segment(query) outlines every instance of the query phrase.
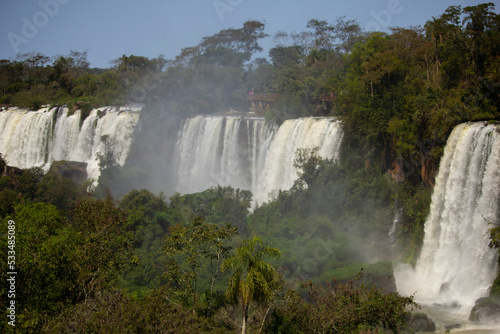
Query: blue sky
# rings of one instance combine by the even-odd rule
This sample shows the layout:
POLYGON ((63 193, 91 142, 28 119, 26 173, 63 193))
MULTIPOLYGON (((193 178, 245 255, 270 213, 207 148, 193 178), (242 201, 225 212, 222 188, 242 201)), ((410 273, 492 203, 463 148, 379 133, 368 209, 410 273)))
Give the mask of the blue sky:
MULTIPOLYGON (((422 25, 434 16, 440 16, 449 5, 476 5, 488 1, 436 0, 304 0, 192 0, 188 1, 146 0, 0 0, 0 59, 13 59, 18 52, 23 53, 32 51, 41 52, 48 56, 67 55, 71 50, 88 51, 88 57, 92 67, 109 67, 109 61, 124 55, 137 55, 153 58, 162 54, 168 59, 173 59, 182 48, 198 44, 202 37, 212 35, 223 29, 241 27, 246 20, 259 20, 267 22, 265 32, 271 35, 281 30, 289 32, 306 30, 307 20, 315 18, 334 23, 337 17, 345 16, 349 19, 356 19, 364 29, 388 31, 388 27, 397 26, 403 27, 422 25)), ((272 38, 268 38, 260 43, 266 51, 273 46, 272 38)))

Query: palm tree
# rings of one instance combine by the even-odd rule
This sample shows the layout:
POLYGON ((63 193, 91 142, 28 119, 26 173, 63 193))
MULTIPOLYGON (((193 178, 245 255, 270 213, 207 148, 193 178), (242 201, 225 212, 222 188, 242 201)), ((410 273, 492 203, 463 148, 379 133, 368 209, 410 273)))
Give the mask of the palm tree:
POLYGON ((280 276, 274 267, 265 261, 266 259, 280 256, 280 252, 277 248, 266 246, 260 237, 254 236, 252 239, 244 241, 236 250, 233 256, 226 259, 221 266, 222 270, 235 270, 231 276, 226 293, 227 297, 234 303, 240 302, 243 312, 242 333, 245 333, 249 306, 252 302, 262 303, 266 303, 272 300, 275 291, 280 281, 280 276))

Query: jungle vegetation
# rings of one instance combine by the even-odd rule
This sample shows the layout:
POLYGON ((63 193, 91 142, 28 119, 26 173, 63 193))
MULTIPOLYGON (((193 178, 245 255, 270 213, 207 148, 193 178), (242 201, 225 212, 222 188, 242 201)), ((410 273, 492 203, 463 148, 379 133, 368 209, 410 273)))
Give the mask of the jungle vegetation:
MULTIPOLYGON (((455 125, 462 122, 499 120, 500 20, 491 2, 475 6, 453 6, 421 27, 392 28, 390 33, 364 32, 356 22, 342 17, 332 23, 312 18, 303 32, 278 32, 268 58, 254 58, 262 50, 258 42, 266 36, 264 22, 248 21, 240 29, 228 29, 202 39, 198 45, 184 49, 174 60, 124 55, 112 61, 109 69, 90 68, 86 52, 72 51, 69 55, 49 57, 39 53, 23 54, 12 60, 0 60, 0 104, 36 109, 47 103, 85 109, 108 104, 144 103, 143 125, 153 127, 163 119, 179 121, 192 115, 248 109, 247 93, 276 94, 279 98, 269 109, 255 110, 278 124, 286 119, 310 115, 340 117, 346 133, 339 162, 317 157, 313 151, 297 151, 296 164, 301 173, 291 189, 279 192, 267 202, 251 209, 251 192, 220 186, 197 193, 167 197, 144 189, 122 190, 115 200, 110 191, 134 170, 117 168, 112 157, 101 156, 102 178, 94 192, 52 171, 45 173, 38 168, 15 170, 5 167, 9 163, 0 158, 0 191, 1 245, 7 245, 8 220, 16 222, 16 329, 23 332, 198 333, 266 332, 271 333, 337 333, 398 332, 408 324, 407 306, 415 306, 412 297, 400 297, 395 291, 390 260, 397 254, 398 260, 414 262, 419 250, 435 174, 447 137, 455 125), (392 219, 395 203, 403 207, 404 217, 394 245, 387 244, 387 222, 392 219)), ((0 304, 6 316, 8 285, 0 286, 0 304)), ((2 333, 13 330, 2 321, 2 333)), ((0 272, 1 280, 6 282, 7 271, 0 272)), ((492 245, 498 246, 498 236, 493 236, 492 245)), ((7 250, 0 257, 7 264, 7 250)))

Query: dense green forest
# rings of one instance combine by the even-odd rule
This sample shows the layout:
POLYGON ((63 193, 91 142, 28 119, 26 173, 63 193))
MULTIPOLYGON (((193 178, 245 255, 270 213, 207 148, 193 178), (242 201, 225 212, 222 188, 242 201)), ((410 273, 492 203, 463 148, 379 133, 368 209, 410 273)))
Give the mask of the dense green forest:
MULTIPOLYGON (((292 188, 278 192, 273 199, 251 210, 251 192, 220 186, 199 193, 166 197, 141 188, 148 176, 141 173, 141 160, 135 152, 123 168, 116 165, 112 156, 101 156, 99 187, 93 190, 60 176, 55 168, 46 173, 37 168, 22 170, 8 167, 0 158, 0 216, 2 220, 1 245, 8 245, 8 228, 15 225, 16 329, 23 332, 148 333, 229 333, 239 331, 275 333, 397 333, 410 323, 407 306, 415 307, 412 297, 401 297, 395 292, 391 260, 415 263, 420 247, 434 179, 447 137, 455 125, 465 121, 500 120, 500 17, 490 3, 467 7, 453 6, 421 27, 392 28, 390 33, 364 32, 355 21, 340 17, 333 23, 312 18, 303 32, 279 32, 274 36, 275 44, 267 58, 255 58, 261 39, 267 36, 263 22, 247 21, 241 28, 224 30, 183 51, 173 60, 124 55, 112 61, 108 69, 91 69, 85 52, 73 51, 67 55, 52 58, 38 53, 21 54, 14 60, 0 60, 0 104, 36 109, 45 104, 64 105, 85 110, 107 104, 143 103, 142 126, 155 129, 167 121, 174 127, 184 118, 194 115, 248 109, 247 93, 275 94, 279 97, 270 108, 257 109, 272 123, 303 116, 335 116, 341 118, 345 133, 340 161, 319 158, 314 151, 298 151, 294 162, 301 172, 292 188), (391 220, 396 205, 403 208, 404 216, 394 244, 387 243, 387 222, 391 220), (135 179, 136 189, 121 188, 124 179, 135 179)), ((6 319, 9 285, 0 286, 1 303, 6 319)), ((6 333, 14 329, 3 320, 1 330, 6 333)), ((498 231, 493 230, 492 246, 498 246, 498 231)), ((5 283, 9 277, 4 269, 0 275, 5 283)), ((7 264, 6 250, 0 257, 7 264)))

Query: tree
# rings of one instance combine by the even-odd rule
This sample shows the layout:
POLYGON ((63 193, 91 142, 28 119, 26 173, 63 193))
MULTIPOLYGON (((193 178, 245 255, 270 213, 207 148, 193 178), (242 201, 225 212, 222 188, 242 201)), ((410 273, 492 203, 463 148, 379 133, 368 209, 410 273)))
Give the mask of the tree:
POLYGON ((99 161, 99 167, 100 173, 98 181, 98 185, 96 189, 96 195, 99 197, 105 197, 106 193, 109 193, 111 188, 114 184, 119 178, 121 168, 118 162, 119 157, 116 156, 113 149, 116 145, 111 138, 107 135, 101 136, 102 147, 102 151, 97 153, 97 157, 99 161))
POLYGON ((145 189, 138 190, 136 189, 130 192, 121 199, 119 205, 120 209, 124 210, 127 214, 130 227, 136 229, 139 225, 160 224, 162 229, 166 229, 167 227, 166 222, 162 221, 158 216, 158 214, 167 211, 168 207, 163 194, 157 195, 154 194, 145 189))
POLYGON ((299 177, 295 185, 301 188, 305 187, 307 188, 311 187, 313 183, 317 179, 322 168, 329 163, 329 161, 321 158, 318 154, 317 156, 318 147, 309 150, 307 149, 298 149, 294 161, 294 166, 299 169, 298 174, 299 177))
MULTIPOLYGON (((233 52, 241 54, 241 64, 246 61, 248 61, 253 53, 262 51, 262 48, 258 45, 258 40, 267 36, 263 31, 265 26, 265 24, 259 21, 246 21, 241 29, 229 29, 223 30, 212 36, 204 37, 200 45, 201 49, 204 50, 205 54, 208 55, 210 50, 214 50, 222 48, 230 50, 233 52)), ((224 61, 220 64, 223 65, 224 61)))
MULTIPOLYGON (((35 203, 28 205, 17 205, 13 215, 1 220, 2 232, 0 238, 1 243, 7 246, 7 223, 10 219, 9 227, 15 226, 15 246, 11 249, 15 255, 15 268, 18 273, 16 291, 16 305, 22 305, 23 311, 19 312, 18 321, 15 326, 22 332, 38 332, 42 326, 47 317, 54 316, 79 299, 78 280, 80 266, 77 249, 79 244, 79 237, 75 230, 65 225, 63 219, 58 211, 54 206, 43 203, 35 203)), ((9 278, 5 270, 0 276, 4 282, 9 278)), ((7 296, 5 284, 0 290, 1 296, 7 296)), ((7 298, 2 298, 1 306, 6 308, 7 298)), ((6 327, 0 326, 2 332, 7 332, 6 327)), ((2 253, 2 259, 7 264, 7 260, 2 253)))
POLYGON ((34 167, 23 170, 20 176, 17 177, 17 190, 27 199, 33 200, 36 195, 38 186, 41 180, 44 175, 43 169, 39 167, 34 167))
POLYGON ((212 306, 214 289, 216 281, 219 276, 222 262, 227 258, 232 247, 228 245, 228 241, 237 234, 237 229, 229 223, 224 226, 217 226, 214 224, 206 224, 204 232, 202 235, 205 248, 202 251, 202 255, 210 261, 210 269, 211 279, 210 286, 209 305, 207 313, 207 317, 209 317, 211 312, 212 306))
POLYGON ((17 61, 23 64, 25 74, 24 79, 35 84, 35 85, 46 81, 48 76, 47 75, 47 71, 45 65, 50 61, 50 57, 48 57, 41 53, 30 52, 23 54, 17 54, 17 61))
POLYGON ((208 63, 222 66, 229 65, 239 67, 245 62, 249 60, 254 52, 261 52, 262 48, 258 45, 258 40, 267 36, 264 32, 265 24, 259 21, 246 21, 241 29, 225 29, 216 34, 211 36, 203 37, 202 42, 196 46, 184 48, 179 56, 178 55, 173 63, 174 65, 197 66, 208 63))
POLYGON ((333 33, 335 29, 333 26, 328 25, 328 22, 325 20, 312 19, 307 22, 307 27, 314 30, 315 42, 315 48, 319 50, 333 50, 333 40, 334 38, 333 33))
POLYGON ((284 31, 278 31, 273 38, 277 48, 298 47, 306 53, 313 49, 315 44, 314 36, 313 32, 305 31, 299 33, 295 32, 288 33, 284 31))
POLYGON ((55 206, 64 214, 69 215, 70 212, 74 207, 77 202, 86 196, 85 188, 74 181, 58 174, 53 170, 51 170, 43 176, 38 183, 37 186, 35 201, 41 201, 55 206))
POLYGON ((260 237, 254 236, 252 239, 244 241, 236 250, 233 256, 225 260, 222 264, 222 270, 233 270, 226 292, 226 296, 234 303, 239 302, 243 310, 242 329, 242 333, 245 333, 247 323, 249 306, 254 302, 264 304, 272 301, 276 290, 280 284, 280 276, 274 267, 271 263, 266 262, 267 259, 280 256, 280 251, 276 248, 265 245, 260 237))
POLYGON ((175 197, 171 198, 171 206, 188 214, 188 220, 197 217, 202 217, 206 223, 212 223, 217 225, 229 223, 237 227, 239 232, 244 233, 246 229, 246 217, 248 216, 252 195, 250 191, 245 190, 235 189, 229 186, 226 187, 219 186, 208 189, 198 193, 188 194, 181 197, 175 197))
POLYGON ((72 50, 69 55, 65 56, 58 56, 53 63, 53 67, 52 80, 59 84, 60 88, 64 89, 67 93, 71 93, 73 89, 77 85, 76 80, 83 75, 89 72, 89 67, 90 63, 87 59, 87 51, 80 52, 72 50))
POLYGON ((345 15, 337 18, 335 25, 329 25, 326 20, 322 20, 312 19, 308 21, 307 27, 314 30, 312 34, 315 38, 315 49, 319 50, 330 51, 336 50, 337 52, 344 53, 348 53, 356 42, 361 39, 361 29, 356 20, 346 20, 345 15))
POLYGON ((208 259, 210 268, 211 279, 210 286, 210 296, 208 314, 210 314, 210 310, 215 282, 219 275, 221 263, 228 255, 231 248, 228 244, 230 240, 237 232, 236 228, 228 223, 224 226, 218 226, 214 224, 205 224, 203 217, 197 217, 188 225, 177 224, 171 228, 165 240, 164 251, 169 257, 167 261, 167 269, 165 276, 176 290, 177 294, 184 299, 191 295, 193 303, 193 311, 195 310, 197 301, 198 278, 204 259, 208 259), (187 264, 187 268, 182 264, 187 264))
POLYGON ((140 190, 133 190, 123 197, 120 202, 119 207, 127 213, 127 229, 131 231, 134 244, 133 259, 134 266, 124 274, 125 286, 135 293, 141 293, 159 287, 162 282, 161 275, 164 269, 164 264, 167 256, 162 252, 164 237, 171 220, 167 213, 168 207, 162 194, 158 196, 144 189, 140 190))
POLYGON ((303 49, 299 46, 278 47, 280 46, 272 48, 269 52, 269 55, 274 66, 279 68, 286 67, 294 66, 300 64, 303 60, 304 56, 303 49))
POLYGON ((374 286, 366 287, 362 284, 360 286, 355 284, 357 282, 339 283, 334 281, 322 287, 311 283, 303 285, 307 292, 307 298, 300 298, 296 291, 292 291, 288 294, 285 306, 278 311, 282 312, 282 316, 292 323, 297 332, 312 333, 371 333, 374 329, 378 334, 378 329, 383 328, 389 329, 394 333, 398 333, 407 323, 407 306, 416 306, 412 297, 403 297, 395 293, 385 293, 374 286))
POLYGON ((336 19, 335 32, 337 43, 336 50, 342 53, 349 53, 354 45, 356 43, 361 40, 362 36, 362 31, 357 21, 355 20, 346 20, 344 15, 336 19))
POLYGON ((492 55, 494 57, 499 55, 498 45, 499 39, 498 31, 499 25, 499 16, 494 11, 495 6, 494 3, 485 3, 475 6, 468 6, 463 9, 463 12, 466 16, 464 22, 465 24, 464 29, 469 38, 467 45, 467 48, 470 53, 469 63, 477 75, 482 76, 485 74, 486 63, 492 55), (496 48, 489 48, 494 43, 498 44, 496 48))
POLYGON ((121 209, 117 208, 112 198, 108 197, 102 200, 86 199, 80 201, 72 212, 72 225, 81 237, 82 243, 79 248, 78 255, 80 266, 80 270, 78 281, 81 297, 84 301, 91 297, 118 276, 125 265, 129 256, 132 243, 126 222, 126 215, 121 209))

